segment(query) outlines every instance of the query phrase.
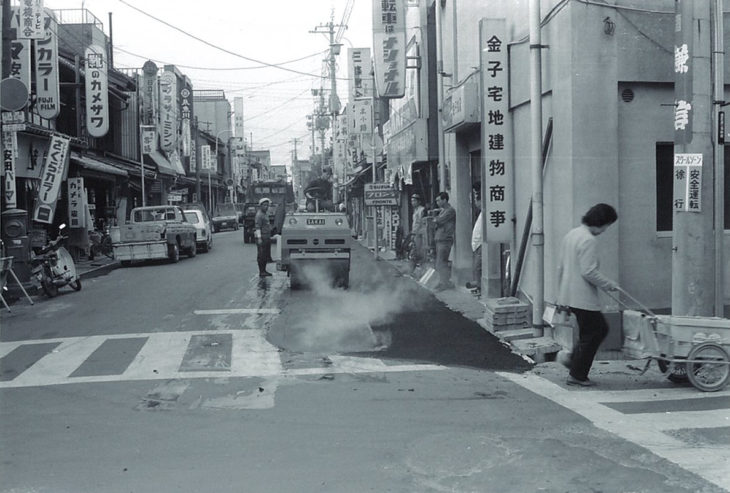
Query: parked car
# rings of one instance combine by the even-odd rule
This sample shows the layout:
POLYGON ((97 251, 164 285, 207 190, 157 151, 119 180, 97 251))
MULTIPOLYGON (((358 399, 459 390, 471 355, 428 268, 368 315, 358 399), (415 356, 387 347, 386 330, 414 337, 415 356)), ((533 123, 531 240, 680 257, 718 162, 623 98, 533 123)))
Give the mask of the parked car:
POLYGON ((185 218, 196 227, 197 233, 197 247, 203 252, 208 252, 212 247, 213 238, 212 237, 212 227, 211 222, 207 215, 200 210, 196 209, 184 210, 185 218))
POLYGON ((213 232, 217 232, 226 229, 238 230, 239 228, 238 216, 234 204, 230 203, 224 203, 217 206, 216 211, 212 219, 212 227, 213 232))

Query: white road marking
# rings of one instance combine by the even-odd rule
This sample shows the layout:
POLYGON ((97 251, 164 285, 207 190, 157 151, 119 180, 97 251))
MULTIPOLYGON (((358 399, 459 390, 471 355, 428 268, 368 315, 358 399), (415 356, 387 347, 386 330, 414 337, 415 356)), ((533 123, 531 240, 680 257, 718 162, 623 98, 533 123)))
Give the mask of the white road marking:
MULTIPOLYGON (((498 372, 499 375, 533 392, 585 417, 596 426, 640 446, 725 489, 730 491, 730 447, 717 445, 702 447, 690 445, 663 432, 663 430, 670 430, 682 428, 701 428, 706 416, 712 427, 729 426, 729 410, 713 411, 683 412, 640 414, 625 414, 601 404, 601 402, 616 401, 617 392, 604 392, 584 389, 568 390, 548 380, 533 374, 518 374, 498 372)), ((631 401, 630 395, 623 401, 631 401)), ((694 397, 703 394, 695 392, 694 397)))
POLYGON ((257 308, 253 309, 247 308, 242 308, 240 309, 222 309, 200 310, 195 310, 192 312, 196 315, 216 315, 239 314, 279 314, 281 309, 275 308, 257 308))
POLYGON ((48 382, 58 382, 64 379, 79 367, 106 339, 102 336, 91 336, 84 338, 76 338, 64 341, 51 352, 43 357, 12 381, 22 387, 44 385, 48 382))
POLYGON ((634 390, 600 391, 600 401, 606 403, 615 402, 640 401, 679 400, 688 398, 697 399, 710 398, 724 396, 730 396, 730 387, 724 390, 715 392, 702 392, 693 387, 688 386, 686 387, 679 387, 656 389, 642 389, 634 390))

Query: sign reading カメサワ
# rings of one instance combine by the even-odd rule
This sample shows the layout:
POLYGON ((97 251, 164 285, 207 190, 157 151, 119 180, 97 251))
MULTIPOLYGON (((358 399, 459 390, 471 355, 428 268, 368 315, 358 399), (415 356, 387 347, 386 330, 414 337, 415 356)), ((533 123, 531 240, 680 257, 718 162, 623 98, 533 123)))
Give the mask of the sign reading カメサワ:
POLYGON ((109 127, 108 83, 106 53, 104 48, 98 45, 92 45, 87 48, 85 53, 86 71, 85 83, 86 99, 86 122, 88 134, 94 137, 102 137, 107 134, 109 127))
POLYGON ((512 179, 513 171, 510 115, 509 110, 508 60, 505 19, 483 19, 480 23, 480 62, 481 68, 482 106, 483 110, 481 132, 482 158, 484 161, 482 167, 482 192, 485 205, 483 219, 486 224, 486 241, 490 243, 509 243, 512 239, 514 209, 512 179))

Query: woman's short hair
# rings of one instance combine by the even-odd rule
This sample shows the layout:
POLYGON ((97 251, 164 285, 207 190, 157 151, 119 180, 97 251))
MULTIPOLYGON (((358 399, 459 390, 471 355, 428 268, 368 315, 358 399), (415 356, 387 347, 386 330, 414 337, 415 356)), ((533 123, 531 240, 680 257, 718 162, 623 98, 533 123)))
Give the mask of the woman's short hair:
POLYGON ((599 203, 590 208, 582 218, 582 223, 588 226, 600 227, 612 224, 616 221, 618 217, 615 209, 610 205, 603 203, 599 203))

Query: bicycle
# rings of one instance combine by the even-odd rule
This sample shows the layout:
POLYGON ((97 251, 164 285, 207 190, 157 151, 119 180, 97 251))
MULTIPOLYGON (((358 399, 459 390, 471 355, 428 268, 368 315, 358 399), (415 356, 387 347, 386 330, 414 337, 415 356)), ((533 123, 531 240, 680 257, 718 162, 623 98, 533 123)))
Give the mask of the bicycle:
POLYGON ((103 255, 110 259, 114 259, 114 255, 111 238, 108 227, 103 230, 99 230, 89 231, 89 238, 91 242, 89 253, 89 260, 93 260, 98 255, 103 255))

